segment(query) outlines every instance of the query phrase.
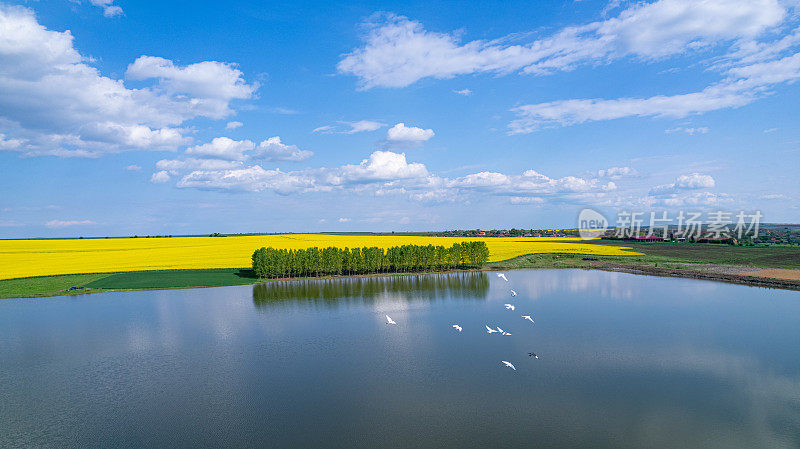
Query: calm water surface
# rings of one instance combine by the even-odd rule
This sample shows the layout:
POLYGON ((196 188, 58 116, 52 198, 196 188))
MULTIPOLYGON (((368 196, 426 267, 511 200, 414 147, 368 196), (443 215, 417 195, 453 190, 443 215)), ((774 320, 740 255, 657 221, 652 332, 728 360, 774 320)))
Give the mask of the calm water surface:
POLYGON ((328 447, 800 447, 800 293, 694 280, 575 270, 521 270, 508 272, 508 284, 491 273, 351 279, 203 289, 113 293, 41 299, 0 300, 0 447, 129 447, 133 446, 328 447), (484 324, 502 327, 513 335, 486 334, 484 324), (534 314, 535 325, 520 318, 522 314, 534 314), (502 365, 501 359, 515 363, 517 372, 502 365), (385 324, 387 312, 399 325, 385 324), (515 313, 504 308, 503 303, 516 304, 515 313), (462 324, 464 331, 458 334, 450 324, 462 324), (511 299, 509 287, 520 294, 511 299))

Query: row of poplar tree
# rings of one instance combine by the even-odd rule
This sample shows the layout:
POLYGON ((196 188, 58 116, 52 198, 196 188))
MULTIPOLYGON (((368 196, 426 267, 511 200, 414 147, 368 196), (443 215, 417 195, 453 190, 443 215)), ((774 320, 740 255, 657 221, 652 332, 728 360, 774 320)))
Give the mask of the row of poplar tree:
POLYGON ((261 247, 252 254, 252 267, 258 278, 301 277, 329 275, 425 271, 454 268, 479 267, 487 262, 489 253, 486 243, 481 241, 454 243, 451 247, 428 245, 405 245, 392 247, 385 249, 376 247, 350 248, 341 248, 333 247, 321 248, 315 247, 292 250, 261 247))

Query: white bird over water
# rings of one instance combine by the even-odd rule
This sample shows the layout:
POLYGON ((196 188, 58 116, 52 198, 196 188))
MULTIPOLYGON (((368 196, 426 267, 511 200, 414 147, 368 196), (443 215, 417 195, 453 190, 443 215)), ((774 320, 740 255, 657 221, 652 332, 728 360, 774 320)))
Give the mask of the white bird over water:
POLYGON ((506 309, 514 311, 515 310, 515 306, 511 304, 504 304, 504 305, 506 309))
POLYGON ((487 333, 495 333, 500 331, 491 328, 487 325, 486 324, 487 333))
POLYGON ((533 323, 535 324, 534 320, 532 318, 530 315, 523 315, 522 318, 528 320, 533 323))
POLYGON ((462 332, 462 327, 459 325, 454 325, 456 324, 453 325, 451 326, 459 332, 462 332))
POLYGON ((515 366, 511 363, 507 361, 501 361, 504 365, 511 368, 512 369, 516 371, 516 370, 515 366))
POLYGON ((510 292, 512 297, 513 297, 517 296, 517 292, 515 290, 511 289, 510 292))
POLYGON ((386 315, 387 323, 388 324, 396 325, 397 324, 390 316, 386 315))
POLYGON ((508 282, 508 279, 506 277, 504 273, 499 273, 496 275, 500 278, 501 278, 507 282, 508 282))

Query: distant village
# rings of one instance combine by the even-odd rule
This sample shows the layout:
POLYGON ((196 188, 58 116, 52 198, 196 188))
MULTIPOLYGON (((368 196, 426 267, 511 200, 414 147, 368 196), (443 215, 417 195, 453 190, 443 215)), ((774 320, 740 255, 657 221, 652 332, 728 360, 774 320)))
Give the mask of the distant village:
MULTIPOLYGON (((665 233, 663 228, 655 230, 651 233, 648 227, 643 227, 634 235, 628 235, 620 236, 615 228, 608 229, 600 238, 606 240, 620 240, 642 242, 704 243, 710 243, 734 245, 800 245, 800 225, 768 224, 762 224, 758 231, 758 235, 754 236, 752 232, 743 235, 741 239, 737 236, 730 232, 716 236, 709 232, 707 226, 703 226, 697 236, 688 236, 680 232, 677 227, 668 227, 665 233)), ((548 230, 544 229, 519 229, 514 228, 506 230, 451 230, 432 233, 433 235, 451 237, 540 237, 573 238, 580 237, 577 229, 548 230)))

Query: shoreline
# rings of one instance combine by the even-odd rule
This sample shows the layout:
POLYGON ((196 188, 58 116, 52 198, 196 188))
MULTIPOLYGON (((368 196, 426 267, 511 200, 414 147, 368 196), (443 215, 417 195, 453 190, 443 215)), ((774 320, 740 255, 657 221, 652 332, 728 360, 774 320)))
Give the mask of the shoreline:
POLYGON ((757 287, 791 290, 800 291, 800 281, 785 279, 763 277, 735 274, 718 273, 711 271, 706 272, 702 271, 661 268, 638 267, 621 265, 621 266, 606 265, 602 266, 587 267, 586 269, 593 269, 602 271, 617 272, 623 272, 633 274, 666 277, 675 277, 714 281, 757 287))
MULTIPOLYGON (((796 280, 757 276, 732 272, 720 272, 733 267, 710 264, 683 264, 675 263, 673 267, 655 266, 633 263, 622 263, 618 261, 609 261, 583 255, 558 255, 548 254, 555 262, 546 263, 540 255, 530 255, 491 264, 481 268, 457 270, 415 272, 401 273, 376 273, 348 275, 267 279, 262 280, 249 278, 242 282, 207 285, 185 285, 119 288, 97 288, 69 290, 62 290, 41 294, 33 293, 10 296, 0 295, 0 299, 26 299, 133 291, 166 290, 265 284, 282 281, 340 279, 386 276, 403 276, 526 269, 583 269, 665 277, 677 277, 721 282, 758 287, 800 291, 800 280, 796 280)), ((155 273, 168 275, 186 273, 194 270, 164 270, 156 272, 128 272, 105 274, 98 274, 101 280, 107 277, 130 274, 155 273)), ((739 267, 738 269, 752 273, 752 267, 739 267)), ((93 285, 92 281, 82 285, 93 285)), ((19 278, 23 280, 32 278, 19 278)))

